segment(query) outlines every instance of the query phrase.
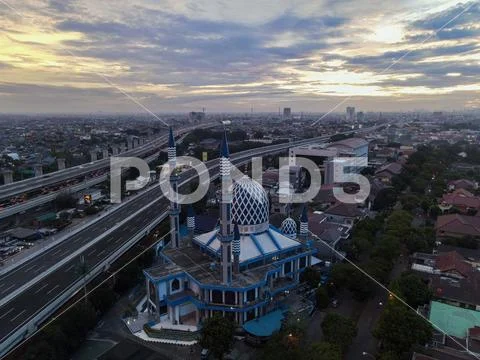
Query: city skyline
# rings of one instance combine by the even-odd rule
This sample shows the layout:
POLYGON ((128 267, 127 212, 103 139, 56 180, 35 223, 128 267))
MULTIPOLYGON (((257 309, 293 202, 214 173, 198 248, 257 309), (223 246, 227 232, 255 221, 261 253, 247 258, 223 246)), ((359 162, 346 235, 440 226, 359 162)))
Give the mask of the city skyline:
POLYGON ((84 0, 65 2, 56 0, 18 3, 1 0, 0 5, 1 30, 0 43, 0 112, 37 113, 140 112, 141 108, 122 93, 127 93, 154 112, 187 112, 205 107, 212 112, 249 112, 251 107, 260 112, 274 112, 280 107, 292 107, 293 111, 328 112, 341 102, 334 112, 343 112, 347 105, 368 111, 412 111, 416 109, 447 110, 480 108, 478 71, 480 63, 480 26, 474 22, 480 14, 480 2, 432 1, 380 2, 338 2, 280 1, 273 6, 264 2, 248 1, 226 3, 204 1, 116 2, 115 6, 84 0))

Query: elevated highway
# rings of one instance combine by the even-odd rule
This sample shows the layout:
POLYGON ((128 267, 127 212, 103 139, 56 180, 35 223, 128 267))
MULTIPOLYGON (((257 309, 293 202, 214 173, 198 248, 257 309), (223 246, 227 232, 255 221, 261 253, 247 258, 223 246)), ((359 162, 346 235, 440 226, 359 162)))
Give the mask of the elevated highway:
MULTIPOLYGON (((9 199, 15 196, 41 189, 42 188, 65 182, 72 179, 87 175, 95 171, 106 169, 109 167, 110 159, 102 159, 93 162, 54 172, 38 177, 28 179, 10 184, 0 186, 0 200, 9 199)), ((77 192, 99 184, 107 180, 108 172, 102 174, 61 189, 57 191, 53 191, 47 194, 35 196, 23 202, 3 208, 0 212, 0 220, 50 202, 55 199, 58 194, 65 191, 77 192)), ((139 147, 122 153, 118 155, 123 157, 128 156, 132 156, 142 157, 154 150, 162 147, 166 145, 168 138, 166 134, 157 139, 139 147)), ((209 123, 198 126, 183 128, 176 131, 177 135, 183 135, 195 129, 219 126, 219 123, 209 123)), ((148 162, 155 160, 159 154, 158 150, 144 159, 148 162)))

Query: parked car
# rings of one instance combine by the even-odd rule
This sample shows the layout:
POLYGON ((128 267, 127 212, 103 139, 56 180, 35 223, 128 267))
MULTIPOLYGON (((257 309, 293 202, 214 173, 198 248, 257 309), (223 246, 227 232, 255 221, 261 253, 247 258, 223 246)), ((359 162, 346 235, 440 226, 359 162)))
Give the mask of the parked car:
POLYGON ((202 348, 201 355, 201 360, 207 360, 209 357, 210 351, 208 349, 204 348, 203 350, 202 348))

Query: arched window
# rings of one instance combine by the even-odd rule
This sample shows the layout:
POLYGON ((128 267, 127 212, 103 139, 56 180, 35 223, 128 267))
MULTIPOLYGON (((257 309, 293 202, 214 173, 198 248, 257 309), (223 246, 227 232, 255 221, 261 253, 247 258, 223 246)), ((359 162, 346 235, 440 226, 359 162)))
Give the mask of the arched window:
POLYGON ((175 291, 179 290, 180 286, 180 283, 178 279, 174 279, 171 284, 171 288, 172 292, 175 291))

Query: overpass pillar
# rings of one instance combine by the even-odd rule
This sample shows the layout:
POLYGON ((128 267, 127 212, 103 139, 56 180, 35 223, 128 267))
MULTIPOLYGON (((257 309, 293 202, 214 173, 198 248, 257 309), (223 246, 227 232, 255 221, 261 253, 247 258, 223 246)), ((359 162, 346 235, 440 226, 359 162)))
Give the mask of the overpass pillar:
POLYGON ((91 159, 92 162, 97 160, 97 152, 95 151, 90 151, 90 155, 91 159))
POLYGON ((57 158, 57 164, 58 170, 64 170, 66 168, 65 163, 65 158, 57 158))
POLYGON ((42 164, 38 164, 34 165, 34 175, 35 177, 42 176, 43 174, 43 169, 42 164))
POLYGON ((115 156, 119 154, 119 150, 118 146, 113 146, 112 148, 112 152, 113 156, 115 156))
POLYGON ((13 171, 11 170, 4 170, 3 173, 4 184, 6 185, 7 184, 13 183, 13 171))
POLYGON ((136 141, 136 145, 137 147, 140 146, 140 138, 137 137, 135 140, 136 141))
POLYGON ((146 142, 146 138, 142 138, 142 144, 143 146, 146 142))
POLYGON ((102 158, 104 159, 108 158, 109 154, 109 153, 108 149, 104 149, 102 152, 102 158))

